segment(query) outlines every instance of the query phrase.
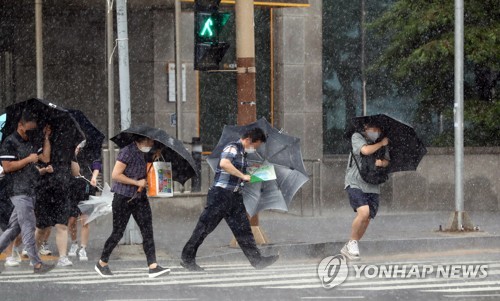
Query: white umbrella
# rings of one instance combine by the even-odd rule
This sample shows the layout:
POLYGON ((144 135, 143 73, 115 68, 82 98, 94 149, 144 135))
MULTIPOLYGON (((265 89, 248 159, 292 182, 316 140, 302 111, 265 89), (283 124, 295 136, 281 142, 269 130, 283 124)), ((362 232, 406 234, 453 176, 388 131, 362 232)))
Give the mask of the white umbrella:
POLYGON ((90 196, 90 200, 79 202, 78 206, 83 215, 88 215, 87 219, 86 224, 101 216, 107 215, 112 212, 112 202, 114 194, 111 192, 111 188, 106 182, 100 196, 90 196))

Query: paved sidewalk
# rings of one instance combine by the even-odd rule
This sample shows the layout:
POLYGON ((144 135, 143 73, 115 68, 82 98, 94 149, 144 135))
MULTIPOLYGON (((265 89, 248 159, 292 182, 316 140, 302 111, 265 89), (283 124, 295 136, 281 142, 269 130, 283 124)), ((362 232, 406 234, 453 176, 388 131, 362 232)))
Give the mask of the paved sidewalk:
MULTIPOLYGON (((439 226, 446 227, 450 212, 423 211, 413 212, 380 213, 372 222, 360 245, 360 252, 371 256, 418 252, 451 251, 458 249, 500 249, 500 224, 497 212, 468 212, 474 225, 479 225, 480 231, 459 233, 439 232, 439 226)), ((350 227, 354 213, 348 209, 333 211, 325 210, 323 216, 306 217, 276 212, 264 212, 259 215, 261 228, 269 236, 270 244, 260 247, 265 254, 280 252, 282 258, 297 259, 320 258, 338 253, 350 234, 350 227)), ((198 215, 188 216, 165 217, 154 216, 155 241, 159 262, 166 261, 175 262, 179 260, 182 247, 188 239, 197 221, 198 215)), ((228 247, 233 235, 224 221, 219 226, 205 241, 198 253, 198 261, 234 261, 245 260, 241 250, 228 247)), ((107 216, 92 225, 89 252, 90 261, 98 258, 105 240, 111 232, 111 216, 107 216)), ((121 259, 144 259, 141 245, 135 246, 121 246, 112 254, 112 260, 121 259)))

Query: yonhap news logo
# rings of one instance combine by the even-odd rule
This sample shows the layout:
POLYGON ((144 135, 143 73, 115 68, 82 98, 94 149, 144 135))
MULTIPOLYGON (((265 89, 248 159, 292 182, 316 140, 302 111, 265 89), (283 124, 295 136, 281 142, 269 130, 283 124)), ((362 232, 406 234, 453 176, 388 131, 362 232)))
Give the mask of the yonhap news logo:
POLYGON ((433 278, 456 279, 485 279, 488 275, 488 265, 474 264, 436 264, 438 265, 424 264, 420 265, 414 264, 394 264, 372 265, 348 265, 345 256, 340 255, 331 256, 324 258, 319 264, 317 270, 319 278, 324 288, 330 289, 341 284, 347 280, 350 270, 353 272, 348 280, 371 279, 377 278, 394 279, 414 279, 433 278))
POLYGON ((318 276, 320 279, 324 288, 330 289, 344 282, 347 278, 349 272, 345 256, 340 254, 337 255, 326 257, 320 263, 317 268, 318 276))

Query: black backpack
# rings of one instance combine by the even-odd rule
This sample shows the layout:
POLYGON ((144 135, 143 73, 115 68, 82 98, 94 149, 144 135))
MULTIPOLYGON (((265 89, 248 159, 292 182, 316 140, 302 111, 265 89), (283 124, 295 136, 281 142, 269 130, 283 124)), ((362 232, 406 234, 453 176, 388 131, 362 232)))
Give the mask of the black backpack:
POLYGON ((385 151, 385 146, 373 154, 369 155, 365 155, 361 154, 361 167, 358 163, 351 149, 351 160, 353 159, 360 173, 361 177, 365 182, 376 185, 384 183, 388 180, 388 175, 389 171, 388 167, 378 167, 375 165, 375 161, 380 158, 382 158, 385 151))

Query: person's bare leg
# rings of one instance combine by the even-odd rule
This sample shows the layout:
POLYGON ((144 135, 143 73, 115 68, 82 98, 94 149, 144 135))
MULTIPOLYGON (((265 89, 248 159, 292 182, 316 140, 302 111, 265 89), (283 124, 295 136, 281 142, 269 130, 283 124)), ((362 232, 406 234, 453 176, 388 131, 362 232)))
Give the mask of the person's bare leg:
POLYGON ((77 240, 77 218, 75 217, 70 217, 68 220, 68 230, 71 237, 71 241, 73 242, 77 240))
POLYGON ((38 228, 37 227, 35 232, 36 246, 39 250, 43 242, 48 240, 48 238, 50 235, 51 231, 51 227, 49 227, 42 229, 38 228))
POLYGON ((56 227, 55 225, 57 231, 56 236, 56 244, 59 252, 59 256, 62 257, 63 256, 67 256, 68 233, 68 226, 61 224, 56 224, 56 227))
POLYGON ((81 232, 80 234, 81 238, 81 243, 80 241, 81 247, 86 248, 89 238, 89 224, 85 224, 87 220, 88 216, 86 215, 81 215, 81 232))
POLYGON ((370 210, 368 205, 365 205, 358 208, 357 209, 357 214, 353 221, 352 225, 351 240, 355 240, 358 241, 362 238, 366 231, 370 222, 370 210))

